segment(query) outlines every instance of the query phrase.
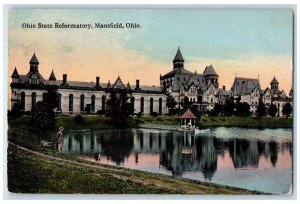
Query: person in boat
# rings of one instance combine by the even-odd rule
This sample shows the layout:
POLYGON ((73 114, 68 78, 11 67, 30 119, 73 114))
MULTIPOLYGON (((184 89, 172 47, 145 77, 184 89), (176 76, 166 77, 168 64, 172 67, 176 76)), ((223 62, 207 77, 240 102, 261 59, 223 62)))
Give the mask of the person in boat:
POLYGON ((63 151, 62 150, 64 137, 62 131, 65 129, 62 127, 60 127, 58 132, 56 136, 56 150, 59 152, 63 151))

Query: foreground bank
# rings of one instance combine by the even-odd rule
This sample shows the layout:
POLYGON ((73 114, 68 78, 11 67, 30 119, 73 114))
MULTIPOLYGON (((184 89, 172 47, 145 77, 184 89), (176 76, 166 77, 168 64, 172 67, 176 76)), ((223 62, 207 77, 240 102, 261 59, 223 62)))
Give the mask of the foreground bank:
POLYGON ((80 162, 68 159, 62 159, 54 157, 50 157, 46 155, 30 151, 10 143, 8 150, 8 188, 10 192, 21 193, 73 193, 96 194, 106 193, 111 194, 196 194, 203 195, 214 194, 237 195, 249 195, 262 194, 258 192, 245 190, 237 188, 199 182, 194 181, 138 171, 99 165, 91 165, 84 161, 80 162))

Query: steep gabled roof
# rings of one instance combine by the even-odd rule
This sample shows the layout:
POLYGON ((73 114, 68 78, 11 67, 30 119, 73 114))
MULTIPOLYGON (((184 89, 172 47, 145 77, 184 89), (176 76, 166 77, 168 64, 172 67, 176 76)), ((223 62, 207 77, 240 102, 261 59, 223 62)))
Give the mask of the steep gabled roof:
POLYGON ((30 61, 30 63, 37 63, 38 65, 39 62, 35 54, 36 53, 34 53, 30 61))
POLYGON ((53 69, 49 78, 49 82, 51 80, 52 81, 56 81, 56 79, 53 69))
POLYGON ((20 77, 17 71, 16 66, 11 77, 14 78, 19 78, 20 77))
POLYGON ((231 89, 232 89, 234 95, 246 95, 252 93, 252 91, 256 88, 258 88, 260 91, 260 86, 259 81, 258 79, 246 78, 240 77, 236 77, 234 81, 233 85, 231 89))
POLYGON ((125 86, 122 81, 120 77, 118 76, 117 80, 115 82, 112 87, 112 88, 125 89, 125 86))
POLYGON ((214 69, 212 65, 208 66, 207 65, 203 73, 204 76, 210 75, 214 75, 218 76, 218 75, 214 69))
POLYGON ((183 119, 197 119, 197 118, 192 112, 189 108, 180 118, 183 119))
POLYGON ((180 51, 180 50, 179 46, 178 49, 173 61, 173 62, 177 61, 181 61, 184 62, 184 60, 180 51))

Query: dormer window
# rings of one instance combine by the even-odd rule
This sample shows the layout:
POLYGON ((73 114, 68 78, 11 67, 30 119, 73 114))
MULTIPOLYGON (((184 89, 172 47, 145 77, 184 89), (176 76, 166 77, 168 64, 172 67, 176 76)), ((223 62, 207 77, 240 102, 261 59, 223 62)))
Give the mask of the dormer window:
POLYGON ((196 93, 196 88, 193 84, 193 86, 191 86, 190 91, 190 93, 196 93))
POLYGON ((31 76, 29 80, 29 83, 32 84, 39 84, 39 79, 35 74, 31 76))

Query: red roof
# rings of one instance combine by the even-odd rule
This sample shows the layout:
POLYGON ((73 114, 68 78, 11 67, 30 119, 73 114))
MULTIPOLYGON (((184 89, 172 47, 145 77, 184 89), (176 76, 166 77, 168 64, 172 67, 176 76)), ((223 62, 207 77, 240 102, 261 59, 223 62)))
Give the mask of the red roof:
POLYGON ((192 113, 190 109, 189 109, 179 118, 184 119, 197 119, 197 117, 192 113))

